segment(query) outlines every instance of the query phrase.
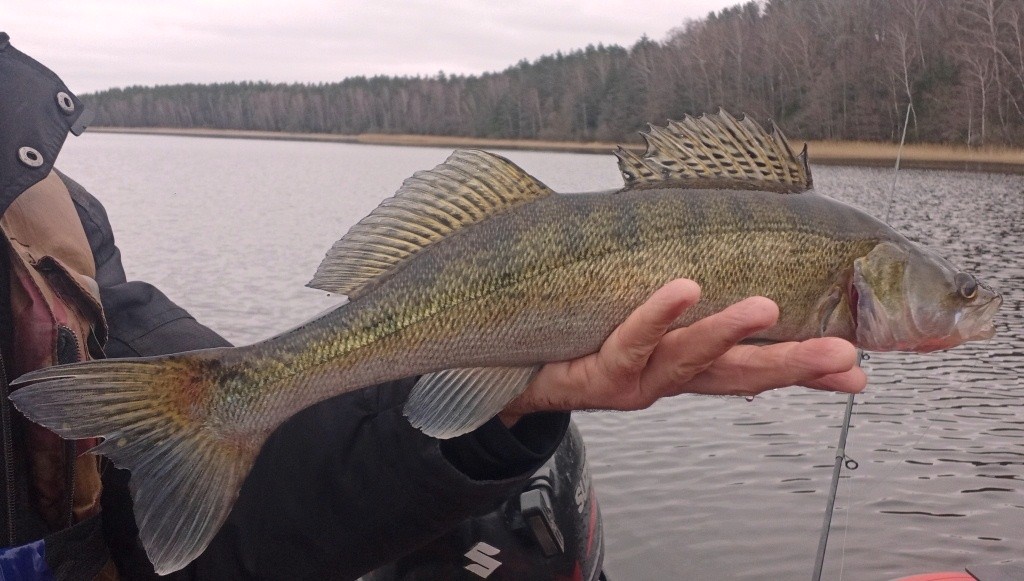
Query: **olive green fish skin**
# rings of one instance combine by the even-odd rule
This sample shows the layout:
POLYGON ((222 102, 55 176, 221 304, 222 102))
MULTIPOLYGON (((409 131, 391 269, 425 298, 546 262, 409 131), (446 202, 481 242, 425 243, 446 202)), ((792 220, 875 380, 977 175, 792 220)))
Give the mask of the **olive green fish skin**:
POLYGON ((780 323, 759 337, 766 340, 801 340, 822 334, 822 302, 840 288, 840 303, 832 318, 841 323, 834 334, 853 340, 853 323, 845 292, 854 259, 868 253, 880 240, 906 241, 886 225, 851 207, 817 194, 783 195, 762 192, 663 188, 595 194, 554 195, 502 213, 427 247, 362 297, 281 336, 224 354, 217 368, 233 375, 212 398, 211 414, 240 429, 238 413, 246 416, 243 426, 271 428, 298 410, 324 398, 378 382, 450 368, 528 365, 572 358, 596 351, 607 335, 660 286, 679 277, 691 278, 703 286, 702 301, 675 324, 683 326, 751 295, 770 296, 780 307, 780 323))

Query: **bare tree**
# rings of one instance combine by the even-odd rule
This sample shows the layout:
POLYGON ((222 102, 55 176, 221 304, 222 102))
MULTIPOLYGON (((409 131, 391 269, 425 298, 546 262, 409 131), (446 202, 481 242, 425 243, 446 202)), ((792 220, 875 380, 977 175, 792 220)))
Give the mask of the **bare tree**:
MULTIPOLYGON (((900 77, 903 85, 903 89, 907 98, 909 111, 911 112, 915 129, 915 134, 918 134, 917 116, 914 106, 914 96, 911 88, 910 71, 910 63, 912 59, 912 55, 910 55, 911 48, 908 42, 908 32, 899 25, 893 25, 892 30, 892 38, 897 51, 898 61, 898 72, 895 74, 900 77)), ((894 108, 898 119, 901 108, 898 101, 894 101, 894 108)))

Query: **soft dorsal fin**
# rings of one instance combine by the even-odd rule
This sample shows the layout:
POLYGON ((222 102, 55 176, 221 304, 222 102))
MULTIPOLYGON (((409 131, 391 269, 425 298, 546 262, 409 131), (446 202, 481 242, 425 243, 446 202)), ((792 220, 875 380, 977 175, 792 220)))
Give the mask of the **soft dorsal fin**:
POLYGON ((619 146, 616 152, 627 189, 649 187, 671 181, 675 186, 699 188, 729 188, 762 189, 791 193, 806 191, 812 187, 811 173, 807 163, 806 144, 800 155, 795 154, 779 128, 773 122, 770 134, 748 116, 739 121, 721 109, 719 113, 697 117, 687 116, 664 127, 651 126, 648 132, 641 133, 647 144, 647 150, 641 157, 619 146))
POLYGON ((362 290, 418 251, 458 230, 516 206, 553 194, 549 188, 503 157, 477 150, 460 150, 454 152, 446 161, 431 170, 418 172, 406 180, 394 196, 384 200, 376 209, 349 230, 328 252, 308 286, 357 298, 362 290))

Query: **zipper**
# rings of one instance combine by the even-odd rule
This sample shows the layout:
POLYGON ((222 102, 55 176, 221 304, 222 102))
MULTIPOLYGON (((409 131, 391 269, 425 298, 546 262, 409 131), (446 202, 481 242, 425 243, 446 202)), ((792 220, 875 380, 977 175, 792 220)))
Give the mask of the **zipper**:
MULTIPOLYGON (((0 427, 4 459, 3 474, 6 523, 6 546, 13 546, 18 539, 16 522, 17 506, 16 464, 14 453, 14 445, 12 404, 9 399, 10 390, 4 357, 0 348, 0 427)), ((0 346, 9 347, 8 340, 11 336, 13 329, 10 299, 9 259, 7 252, 7 240, 5 234, 0 237, 0 242, 4 243, 0 249, 0 346)))
POLYGON ((74 515, 73 511, 74 505, 75 477, 77 453, 76 441, 70 440, 64 442, 65 482, 66 482, 65 511, 65 527, 71 527, 74 523, 74 515))
POLYGON ((5 546, 14 546, 16 539, 15 516, 16 503, 15 492, 15 467, 11 410, 11 403, 8 397, 9 393, 9 388, 3 356, 0 356, 0 395, 0 423, 2 423, 2 430, 4 461, 4 472, 7 530, 7 541, 5 546))
MULTIPOLYGON (((76 440, 67 440, 63 442, 65 494, 63 501, 64 517, 65 521, 64 526, 69 527, 74 524, 74 516, 73 511, 74 503, 75 473, 77 454, 76 440)), ((55 364, 66 364, 80 361, 84 359, 77 337, 69 327, 61 324, 57 326, 57 337, 55 355, 55 364)))

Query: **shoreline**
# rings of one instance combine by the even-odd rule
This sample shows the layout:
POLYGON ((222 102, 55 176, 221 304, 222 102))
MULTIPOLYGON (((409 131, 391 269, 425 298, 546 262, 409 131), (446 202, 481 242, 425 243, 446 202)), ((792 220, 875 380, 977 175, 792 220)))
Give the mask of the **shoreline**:
MULTIPOLYGON (((189 128, 90 127, 89 132, 217 138, 326 142, 372 145, 499 149, 601 154, 610 154, 619 144, 608 142, 585 142, 505 139, 403 134, 363 134, 353 135, 189 128)), ((905 144, 899 160, 902 168, 935 169, 1016 174, 1024 174, 1024 149, 1002 148, 974 148, 936 144, 905 144)), ((898 144, 874 142, 807 141, 810 159, 813 164, 882 167, 894 166, 899 148, 898 144)), ((804 140, 791 139, 791 143, 798 147, 804 140)))

